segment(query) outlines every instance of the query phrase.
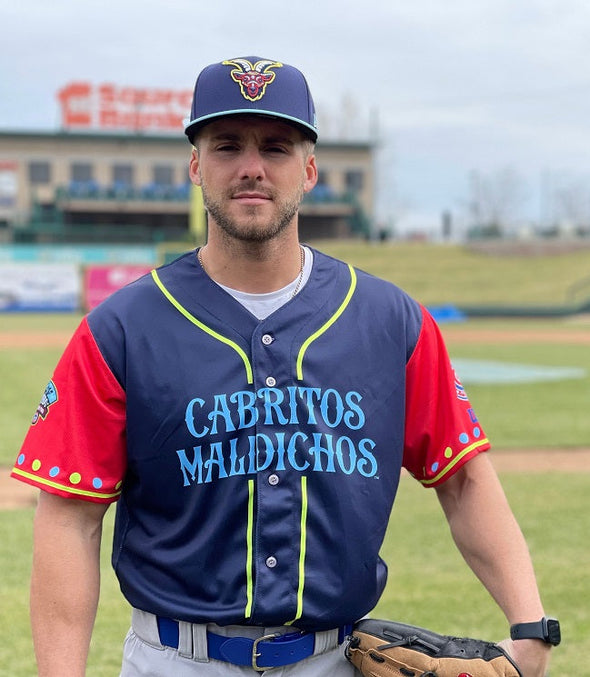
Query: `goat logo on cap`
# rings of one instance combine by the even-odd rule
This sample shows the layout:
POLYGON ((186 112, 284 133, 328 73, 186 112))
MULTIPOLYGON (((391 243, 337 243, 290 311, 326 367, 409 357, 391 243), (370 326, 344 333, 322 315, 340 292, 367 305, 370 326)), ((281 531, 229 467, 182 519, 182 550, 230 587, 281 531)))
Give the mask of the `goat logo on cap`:
POLYGON ((274 81, 276 74, 269 69, 282 67, 281 63, 269 60, 263 60, 257 61, 254 65, 245 59, 235 59, 222 62, 223 64, 236 67, 230 73, 233 80, 240 85, 242 96, 251 101, 256 101, 260 99, 264 96, 267 85, 274 81))

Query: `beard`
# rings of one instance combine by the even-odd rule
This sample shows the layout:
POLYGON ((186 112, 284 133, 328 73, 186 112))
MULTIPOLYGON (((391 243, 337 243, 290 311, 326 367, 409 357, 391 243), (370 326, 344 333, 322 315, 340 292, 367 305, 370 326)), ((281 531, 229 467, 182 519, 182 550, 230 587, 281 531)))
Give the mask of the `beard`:
POLYGON ((276 208, 275 213, 270 217, 262 216, 258 207, 254 206, 247 208, 243 216, 234 218, 230 215, 226 205, 231 202, 232 195, 238 190, 255 190, 260 188, 255 184, 251 185, 241 185, 237 188, 226 190, 220 199, 215 199, 210 193, 206 185, 201 181, 204 206, 209 216, 226 235, 234 239, 244 242, 261 243, 272 240, 286 230, 298 212, 304 193, 302 183, 294 194, 280 200, 274 191, 265 191, 276 208))

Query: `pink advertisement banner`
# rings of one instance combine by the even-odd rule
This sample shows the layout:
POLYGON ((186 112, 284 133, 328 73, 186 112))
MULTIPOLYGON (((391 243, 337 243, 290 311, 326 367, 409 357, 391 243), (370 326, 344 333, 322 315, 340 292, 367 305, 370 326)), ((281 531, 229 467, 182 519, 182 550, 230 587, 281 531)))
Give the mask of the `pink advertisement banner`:
POLYGON ((143 275, 150 272, 153 266, 145 265, 91 265, 86 267, 84 285, 85 305, 87 310, 91 310, 113 293, 122 287, 134 281, 143 275))

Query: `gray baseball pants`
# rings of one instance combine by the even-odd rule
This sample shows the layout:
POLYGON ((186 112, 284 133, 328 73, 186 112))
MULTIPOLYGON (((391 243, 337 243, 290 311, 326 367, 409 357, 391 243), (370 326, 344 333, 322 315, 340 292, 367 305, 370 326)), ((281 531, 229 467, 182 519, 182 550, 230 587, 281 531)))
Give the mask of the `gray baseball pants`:
POLYGON ((248 667, 239 666, 226 662, 207 658, 206 628, 225 636, 242 636, 254 639, 273 632, 293 632, 293 627, 275 628, 255 628, 249 627, 181 624, 179 648, 175 649, 160 644, 155 616, 134 609, 131 628, 125 641, 121 677, 255 677, 262 674, 271 677, 360 677, 360 673, 345 659, 343 645, 338 646, 335 631, 316 633, 316 643, 315 654, 297 663, 260 672, 248 667))

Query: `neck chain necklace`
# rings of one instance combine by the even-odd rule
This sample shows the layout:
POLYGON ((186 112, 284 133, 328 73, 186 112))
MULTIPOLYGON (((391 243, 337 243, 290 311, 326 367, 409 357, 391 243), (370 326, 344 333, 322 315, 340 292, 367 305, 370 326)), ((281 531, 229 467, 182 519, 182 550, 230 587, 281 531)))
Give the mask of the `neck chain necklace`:
POLYGON ((296 286, 292 294, 291 298, 295 297, 299 291, 302 283, 304 274, 305 256, 305 251, 303 247, 299 244, 300 252, 300 270, 296 286))
MULTIPOLYGON (((297 280, 297 283, 293 292, 291 298, 295 297, 300 290, 303 281, 305 261, 305 251, 303 247, 299 244, 300 252, 300 269, 297 280)), ((203 247, 200 247, 197 252, 197 256, 199 263, 204 271, 207 272, 202 259, 202 253, 203 247)))

